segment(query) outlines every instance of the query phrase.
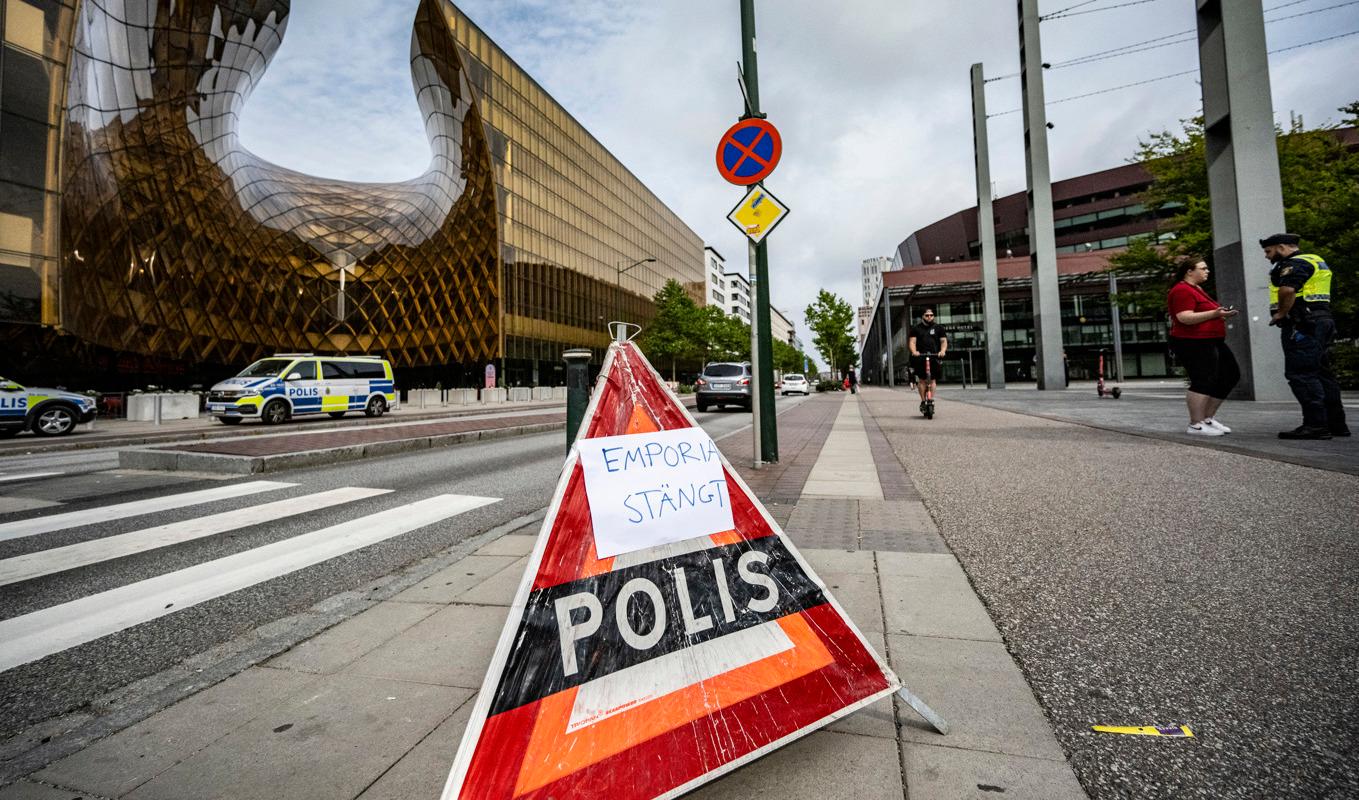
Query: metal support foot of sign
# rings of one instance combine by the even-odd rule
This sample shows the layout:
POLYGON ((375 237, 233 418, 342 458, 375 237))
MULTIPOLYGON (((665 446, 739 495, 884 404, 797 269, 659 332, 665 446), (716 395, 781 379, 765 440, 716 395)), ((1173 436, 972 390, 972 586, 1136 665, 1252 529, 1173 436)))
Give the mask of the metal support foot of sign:
POLYGON ((909 706, 932 726, 940 735, 947 735, 949 728, 947 722, 932 709, 921 699, 903 685, 897 693, 909 706))

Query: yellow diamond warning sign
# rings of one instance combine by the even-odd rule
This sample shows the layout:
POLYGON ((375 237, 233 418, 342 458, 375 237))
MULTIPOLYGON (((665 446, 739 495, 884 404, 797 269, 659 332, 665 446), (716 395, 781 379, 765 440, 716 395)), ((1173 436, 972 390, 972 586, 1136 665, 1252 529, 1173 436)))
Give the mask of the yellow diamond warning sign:
POLYGON ((731 222, 755 243, 759 243, 788 215, 789 209, 763 187, 758 185, 751 188, 742 201, 729 213, 728 218, 731 222))

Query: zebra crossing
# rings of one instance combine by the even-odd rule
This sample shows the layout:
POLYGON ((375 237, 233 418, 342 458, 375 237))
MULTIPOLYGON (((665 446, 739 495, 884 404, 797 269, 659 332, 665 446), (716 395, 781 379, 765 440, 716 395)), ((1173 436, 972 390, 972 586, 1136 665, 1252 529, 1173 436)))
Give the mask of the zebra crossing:
MULTIPOLYGON (((275 542, 94 593, 0 621, 0 673, 7 670, 367 547, 500 501, 494 497, 442 494, 359 516, 275 542)), ((241 507, 0 559, 0 588, 130 556, 328 509, 340 509, 395 492, 391 489, 339 487, 241 507)), ((222 501, 257 499, 266 494, 296 488, 299 484, 259 480, 0 523, 0 542, 38 537, 114 520, 130 520, 222 501)))

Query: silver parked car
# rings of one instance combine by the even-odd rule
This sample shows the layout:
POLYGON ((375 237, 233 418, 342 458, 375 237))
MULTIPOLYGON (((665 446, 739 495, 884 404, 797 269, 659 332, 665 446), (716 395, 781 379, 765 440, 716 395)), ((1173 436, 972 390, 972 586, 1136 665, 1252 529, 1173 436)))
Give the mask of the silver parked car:
POLYGON ((749 363, 722 362, 707 364, 695 385, 698 412, 705 412, 709 406, 740 405, 748 412, 752 409, 751 383, 752 377, 749 363))
POLYGON ((798 374, 788 374, 783 377, 781 388, 781 394, 785 396, 790 394, 799 393, 805 396, 809 394, 809 384, 805 376, 798 374))

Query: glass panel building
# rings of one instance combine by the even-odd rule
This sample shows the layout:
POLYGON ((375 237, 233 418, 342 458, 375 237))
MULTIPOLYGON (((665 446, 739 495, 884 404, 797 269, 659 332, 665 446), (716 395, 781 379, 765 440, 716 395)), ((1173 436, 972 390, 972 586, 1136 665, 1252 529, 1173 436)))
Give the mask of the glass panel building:
POLYGON ((0 375, 109 389, 143 383, 206 383, 275 351, 385 355, 408 382, 478 385, 487 362, 510 384, 560 384, 560 352, 567 347, 605 347, 604 323, 616 319, 645 323, 654 312, 650 298, 669 279, 701 286, 704 244, 692 231, 448 0, 421 0, 414 20, 410 48, 412 80, 431 151, 424 174, 399 183, 354 183, 304 175, 262 160, 242 146, 237 132, 241 111, 283 39, 289 15, 288 0, 85 2, 2 0, 4 39, 0 131, 0 322, 16 344, 0 360, 0 375))

